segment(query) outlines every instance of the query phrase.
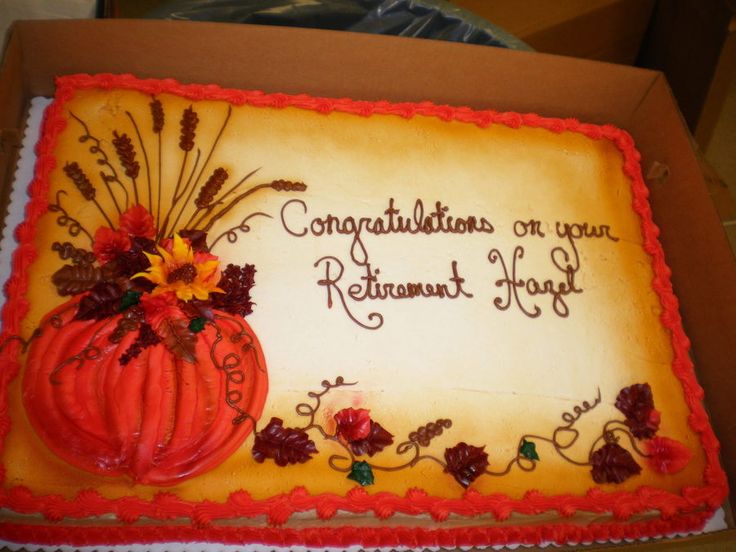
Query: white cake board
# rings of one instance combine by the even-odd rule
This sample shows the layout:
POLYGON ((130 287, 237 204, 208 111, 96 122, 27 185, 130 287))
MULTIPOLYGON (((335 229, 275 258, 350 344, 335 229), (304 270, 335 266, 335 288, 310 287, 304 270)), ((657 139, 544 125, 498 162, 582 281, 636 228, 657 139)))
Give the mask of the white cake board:
MULTIPOLYGON (((27 188, 33 177, 36 156, 34 149, 39 138, 44 109, 51 103, 50 99, 39 97, 32 99, 21 149, 20 156, 11 191, 7 218, 0 242, 0 284, 4 287, 11 270, 11 261, 16 243, 14 237, 15 228, 24 220, 25 208, 28 201, 27 188)), ((84 552, 143 552, 147 551, 158 552, 239 552, 259 552, 264 550, 264 546, 260 544, 245 545, 227 545, 199 542, 177 543, 176 542, 140 545, 102 546, 90 546, 76 547, 63 545, 43 546, 24 545, 0 540, 0 545, 12 550, 51 551, 73 552, 78 550, 84 552)), ((265 549, 276 552, 306 552, 321 550, 326 552, 399 551, 417 550, 407 547, 367 548, 359 546, 352 546, 344 548, 323 548, 317 549, 300 546, 288 547, 267 546, 265 549)), ((687 533, 675 533, 667 536, 671 538, 718 531, 727 529, 725 511, 721 508, 715 512, 702 531, 687 533)), ((526 545, 515 545, 484 547, 495 550, 524 548, 526 545)), ((640 542, 651 539, 644 538, 639 540, 609 541, 607 543, 640 542)), ((556 546, 553 542, 544 542, 539 547, 556 546)), ((444 550, 444 547, 426 547, 425 550, 444 550)), ((462 550, 478 549, 482 547, 461 547, 462 550)), ((0 307, 4 299, 4 293, 0 298, 0 307)))

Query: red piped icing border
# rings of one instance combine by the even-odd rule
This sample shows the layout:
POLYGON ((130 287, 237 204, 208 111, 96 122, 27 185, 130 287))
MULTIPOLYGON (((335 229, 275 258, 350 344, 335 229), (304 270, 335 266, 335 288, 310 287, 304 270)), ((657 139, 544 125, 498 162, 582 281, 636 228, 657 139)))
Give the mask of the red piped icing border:
MULTIPOLYGON (((193 100, 223 100, 235 105, 281 108, 294 107, 323 113, 342 112, 367 117, 376 114, 406 117, 424 116, 473 124, 483 128, 496 124, 517 128, 523 126, 580 133, 594 140, 609 139, 623 153, 623 170, 632 182, 633 208, 641 217, 644 249, 651 255, 654 273, 653 287, 662 302, 662 323, 671 332, 674 351, 673 371, 681 382, 690 411, 689 424, 700 437, 706 460, 702 486, 684 488, 680 495, 644 486, 633 492, 605 492, 594 487, 582 496, 547 496, 533 490, 517 500, 501 494, 485 495, 471 489, 458 499, 437 498, 415 488, 402 496, 386 492, 370 494, 358 486, 343 496, 332 494, 312 495, 302 488, 263 500, 254 500, 244 491, 233 492, 224 503, 185 501, 168 492, 159 492, 151 501, 132 496, 109 500, 93 490, 83 490, 72 500, 56 495, 35 495, 22 485, 0 489, 0 506, 22 514, 40 514, 50 523, 35 519, 33 524, 0 523, 0 538, 40 544, 105 545, 175 541, 183 542, 260 543, 277 546, 444 546, 448 547, 520 543, 533 544, 548 541, 561 544, 644 538, 700 530, 728 495, 727 478, 718 461, 719 445, 702 404, 703 390, 696 381, 689 353, 690 343, 683 330, 678 305, 648 200, 648 191, 642 179, 639 154, 629 134, 613 126, 586 124, 573 119, 545 118, 537 115, 439 106, 428 102, 400 103, 361 101, 224 89, 214 85, 186 85, 173 80, 139 79, 131 75, 77 75, 58 77, 56 97, 45 113, 41 140, 37 146, 37 162, 25 219, 16 230, 17 248, 13 256, 12 275, 4 289, 8 299, 2 311, 3 332, 0 342, 18 334, 29 307, 26 297, 29 270, 36 256, 33 243, 38 219, 47 211, 47 194, 51 172, 57 166, 53 153, 59 135, 66 125, 62 107, 79 89, 130 89, 153 95, 167 93, 193 100), (428 514, 439 523, 452 514, 467 517, 490 514, 498 521, 508 520, 511 514, 534 515, 552 511, 561 517, 559 522, 536 525, 509 525, 450 528, 319 526, 300 529, 277 528, 294 513, 314 511, 319 520, 331 519, 339 510, 386 519, 397 513, 428 514), (563 521, 578 512, 613 515, 612 521, 583 525, 563 521), (265 517, 269 526, 237 527, 218 525, 213 521, 265 517), (85 517, 114 514, 120 523, 113 527, 84 525, 85 517), (160 521, 189 518, 191 525, 146 525, 142 517, 160 521), (658 510, 659 516, 643 521, 627 521, 631 516, 658 510), (75 525, 58 524, 64 519, 75 520, 75 525)), ((8 410, 8 385, 19 372, 20 342, 8 341, 0 359, 0 454, 11 426, 8 410)), ((5 469, 0 465, 0 480, 4 481, 5 469)))

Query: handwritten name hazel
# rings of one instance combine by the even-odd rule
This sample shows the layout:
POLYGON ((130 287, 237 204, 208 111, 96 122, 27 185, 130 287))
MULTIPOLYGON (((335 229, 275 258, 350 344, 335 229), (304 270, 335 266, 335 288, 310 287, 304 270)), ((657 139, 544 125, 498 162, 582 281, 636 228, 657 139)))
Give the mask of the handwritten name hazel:
MULTIPOLYGON (((393 234, 426 235, 451 234, 492 234, 495 230, 488 218, 470 215, 462 217, 450 215, 449 208, 440 201, 435 202, 434 210, 428 210, 421 199, 416 199, 411 216, 403 216, 392 197, 385 212, 377 217, 340 217, 330 214, 309 219, 307 203, 299 199, 288 200, 283 206, 280 215, 282 225, 287 234, 300 238, 309 235, 317 237, 336 234, 349 236, 351 240, 349 251, 350 261, 362 271, 361 282, 347 285, 342 281, 346 265, 335 255, 326 255, 317 259, 313 265, 325 275, 315 282, 326 289, 327 307, 331 309, 338 302, 350 320, 363 328, 376 330, 383 325, 384 317, 380 312, 371 312, 363 319, 356 315, 349 302, 427 298, 450 299, 473 298, 459 269, 457 260, 450 261, 450 276, 441 282, 387 282, 379 280, 380 268, 373 266, 363 240, 364 234, 383 235, 393 234)), ((583 292, 575 280, 581 265, 577 242, 586 239, 606 239, 614 242, 618 241, 608 225, 598 225, 557 221, 550 232, 563 241, 563 245, 555 245, 550 251, 551 266, 560 273, 559 279, 541 279, 521 274, 525 250, 521 244, 515 245, 509 263, 498 248, 491 248, 487 256, 490 265, 500 266, 502 277, 494 281, 496 287, 501 288, 501 294, 493 298, 493 306, 502 311, 515 307, 530 318, 538 318, 543 311, 534 301, 536 296, 550 296, 552 312, 561 317, 567 317, 570 312, 566 296, 583 292)), ((513 227, 514 235, 518 238, 544 239, 546 235, 539 220, 515 220, 513 227)))

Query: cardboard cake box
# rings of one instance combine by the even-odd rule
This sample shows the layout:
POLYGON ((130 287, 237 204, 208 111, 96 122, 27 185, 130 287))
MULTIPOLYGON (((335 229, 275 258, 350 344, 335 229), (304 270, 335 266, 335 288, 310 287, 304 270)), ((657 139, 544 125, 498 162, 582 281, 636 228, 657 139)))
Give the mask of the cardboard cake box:
MULTIPOLYGON (((732 370, 736 352, 736 264, 710 198, 688 135, 664 77, 658 72, 575 59, 444 42, 314 30, 187 22, 110 20, 106 21, 17 22, 9 34, 0 71, 0 210, 4 215, 29 100, 35 96, 52 96, 54 76, 75 73, 131 73, 139 77, 174 78, 185 83, 216 83, 225 87, 365 100, 420 101, 502 111, 532 112, 551 117, 571 117, 597 124, 611 123, 631 133, 642 155, 642 169, 651 192, 650 200, 680 305, 686 331, 692 341, 692 353, 715 431, 722 443, 722 463, 732 479, 736 469, 736 426, 732 404, 736 383, 732 370)), ((713 534, 689 537, 682 542, 718 545, 736 541, 736 529, 732 528, 713 534)), ((662 542, 637 546, 658 547, 662 542)))

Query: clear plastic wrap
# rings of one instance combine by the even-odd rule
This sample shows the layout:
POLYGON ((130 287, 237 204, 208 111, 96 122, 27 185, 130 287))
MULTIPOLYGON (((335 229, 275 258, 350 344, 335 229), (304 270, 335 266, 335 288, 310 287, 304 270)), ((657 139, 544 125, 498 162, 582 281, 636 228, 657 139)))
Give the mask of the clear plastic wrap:
POLYGON ((529 50, 527 45, 502 29, 467 11, 442 0, 172 0, 149 12, 148 17, 183 20, 229 22, 316 28, 443 40, 466 43, 529 50))

